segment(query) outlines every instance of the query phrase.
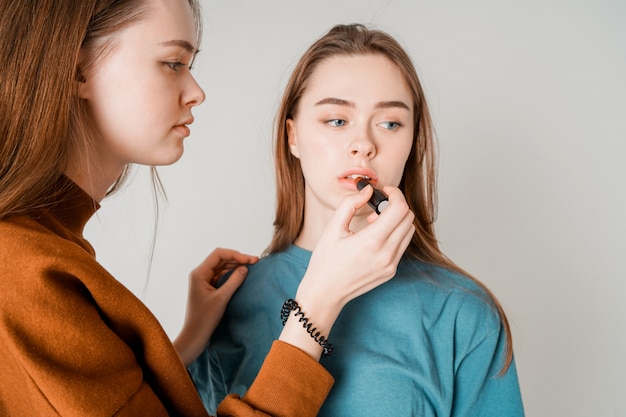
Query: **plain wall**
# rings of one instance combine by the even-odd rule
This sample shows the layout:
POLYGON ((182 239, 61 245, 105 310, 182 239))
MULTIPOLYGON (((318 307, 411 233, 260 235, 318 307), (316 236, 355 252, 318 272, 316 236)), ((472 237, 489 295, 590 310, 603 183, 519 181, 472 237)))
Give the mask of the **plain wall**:
POLYGON ((97 251, 99 260, 149 306, 173 338, 184 318, 188 274, 215 246, 230 247, 259 255, 271 237, 274 204, 271 129, 281 90, 291 69, 304 50, 335 23, 368 22, 394 35, 412 55, 432 110, 440 150, 438 232, 442 248, 451 258, 485 282, 501 300, 511 321, 520 382, 527 416, 626 417, 626 279, 626 143, 626 2, 621 0, 557 1, 383 1, 365 0, 300 2, 294 1, 225 1, 205 2, 205 35, 195 72, 208 97, 205 103, 194 111, 196 118, 183 158, 173 166, 159 169, 170 201, 162 204, 152 270, 145 289, 155 212, 146 169, 137 170, 136 178, 124 192, 105 201, 86 232, 97 251))

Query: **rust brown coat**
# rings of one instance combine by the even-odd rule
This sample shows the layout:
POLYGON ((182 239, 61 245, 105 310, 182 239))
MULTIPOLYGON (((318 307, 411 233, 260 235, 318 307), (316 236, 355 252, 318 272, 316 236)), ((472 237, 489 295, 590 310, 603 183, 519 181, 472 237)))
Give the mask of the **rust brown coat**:
MULTIPOLYGON (((166 334, 154 316, 141 301, 115 279, 95 260, 93 248, 82 236, 84 226, 99 205, 73 183, 65 178, 60 185, 68 189, 62 202, 49 209, 0 221, 0 416, 203 416, 207 415, 183 364, 166 334)), ((276 341, 257 380, 243 399, 230 395, 217 411, 220 416, 315 416, 333 383, 332 378, 318 363, 296 348, 276 341)))

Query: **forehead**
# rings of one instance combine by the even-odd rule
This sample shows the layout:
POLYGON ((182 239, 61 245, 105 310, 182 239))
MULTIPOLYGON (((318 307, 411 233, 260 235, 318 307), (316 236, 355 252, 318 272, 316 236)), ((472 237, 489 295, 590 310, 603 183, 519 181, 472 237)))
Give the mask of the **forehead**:
POLYGON ((388 58, 379 54, 364 54, 360 55, 340 55, 327 58, 319 63, 308 80, 306 89, 303 97, 336 97, 354 100, 371 101, 376 102, 390 100, 405 100, 407 104, 412 103, 412 97, 407 81, 397 65, 388 58))
POLYGON ((146 38, 150 38, 157 44, 175 39, 178 40, 184 40, 196 46, 198 42, 197 35, 197 24, 192 11, 188 0, 146 0, 148 11, 145 17, 138 23, 139 29, 143 30, 146 34, 146 38))

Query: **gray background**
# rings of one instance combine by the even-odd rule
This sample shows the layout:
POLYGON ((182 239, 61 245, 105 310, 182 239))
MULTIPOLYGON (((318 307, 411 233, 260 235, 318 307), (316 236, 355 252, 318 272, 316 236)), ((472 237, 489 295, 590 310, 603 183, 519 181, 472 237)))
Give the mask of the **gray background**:
POLYGON ((196 119, 181 162, 160 169, 170 202, 162 204, 152 272, 144 291, 155 214, 145 169, 140 169, 126 191, 106 201, 86 230, 103 264, 151 308, 173 338, 183 321, 188 272, 218 245, 259 254, 271 238, 273 213, 273 172, 270 147, 272 123, 281 90, 294 63, 309 44, 336 23, 372 23, 396 36, 413 57, 433 113, 440 149, 438 232, 442 248, 451 258, 485 282, 503 302, 512 325, 522 392, 528 416, 626 417, 626 306, 626 220, 626 164, 622 163, 626 149, 626 2, 621 0, 557 1, 315 1, 207 1, 205 36, 195 73, 207 94, 207 101, 194 112, 196 119))

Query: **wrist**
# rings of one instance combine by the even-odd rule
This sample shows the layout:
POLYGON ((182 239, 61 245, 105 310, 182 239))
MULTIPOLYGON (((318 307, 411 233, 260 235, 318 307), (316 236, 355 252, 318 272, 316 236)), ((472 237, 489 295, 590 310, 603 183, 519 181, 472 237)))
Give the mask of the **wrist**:
POLYGON ((298 288, 295 296, 295 300, 307 315, 325 334, 329 334, 331 329, 347 301, 340 299, 335 299, 339 291, 332 291, 326 290, 322 287, 314 285, 307 285, 306 282, 314 282, 316 281, 309 278, 305 283, 306 276, 298 288))
POLYGON ((313 359, 318 360, 331 355, 333 350, 332 344, 328 341, 328 336, 332 322, 327 329, 320 328, 300 306, 294 299, 289 299, 284 302, 280 315, 282 323, 284 327, 279 339, 299 348, 310 355, 313 359))
POLYGON ((185 367, 188 367, 200 354, 207 343, 201 343, 193 331, 186 331, 185 326, 173 341, 173 345, 185 367))

